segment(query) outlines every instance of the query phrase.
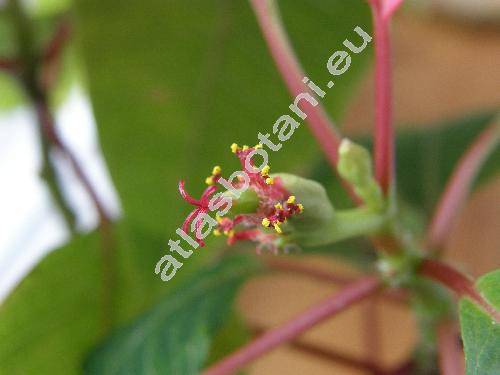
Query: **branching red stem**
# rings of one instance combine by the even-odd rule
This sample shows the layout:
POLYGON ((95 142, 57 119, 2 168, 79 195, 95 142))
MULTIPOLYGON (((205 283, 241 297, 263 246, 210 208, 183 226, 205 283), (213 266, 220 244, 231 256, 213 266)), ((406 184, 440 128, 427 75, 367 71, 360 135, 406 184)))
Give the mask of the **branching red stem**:
MULTIPOLYGON (((318 268, 318 267, 296 260, 279 258, 281 257, 269 256, 271 257, 263 257, 264 263, 269 267, 276 270, 284 272, 289 272, 306 276, 315 279, 339 285, 345 285, 355 281, 355 278, 343 275, 339 275, 330 271, 318 268)), ((387 289, 382 292, 381 296, 388 299, 389 301, 397 303, 408 303, 408 294, 402 289, 387 289)))
MULTIPOLYGON (((313 94, 309 88, 301 81, 305 75, 294 53, 281 21, 277 7, 274 0, 250 0, 250 3, 254 10, 260 27, 270 52, 281 75, 291 95, 296 96, 301 93, 306 92, 313 94)), ((341 139, 341 137, 334 124, 320 103, 316 106, 309 106, 303 110, 308 115, 306 120, 313 135, 318 143, 331 167, 337 173, 336 167, 338 159, 338 149, 341 139)), ((343 180, 341 180, 343 186, 355 204, 362 204, 361 200, 354 192, 351 186, 343 180)))
MULTIPOLYGON (((350 367, 368 372, 372 374, 381 375, 386 373, 380 366, 370 360, 357 358, 347 354, 339 352, 331 348, 324 348, 317 345, 305 342, 299 339, 290 342, 291 347, 302 352, 316 357, 323 360, 345 365, 350 367)), ((259 329, 254 330, 259 334, 265 330, 259 329)))
POLYGON ((391 49, 389 31, 389 27, 391 16, 402 1, 369 0, 372 9, 374 29, 375 59, 375 122, 374 145, 375 172, 376 178, 385 193, 388 193, 391 185, 394 181, 395 167, 394 152, 394 131, 392 121, 392 98, 391 65, 391 49))
MULTIPOLYGON (((274 0, 250 0, 258 20, 261 29, 271 54, 286 84, 291 95, 295 96, 303 92, 310 92, 309 88, 301 80, 305 76, 293 51, 279 16, 278 11, 274 0)), ((308 123, 312 132, 332 167, 336 166, 338 158, 338 147, 340 143, 340 137, 334 125, 321 105, 315 107, 309 106, 306 111, 308 123)))
POLYGON ((469 191, 481 167, 496 146, 500 140, 500 123, 497 118, 494 123, 485 129, 474 141, 463 155, 457 164, 447 184, 443 194, 439 201, 430 225, 428 230, 427 241, 428 248, 433 249, 437 249, 443 246, 459 210, 466 200, 469 191))
POLYGON ((297 317, 282 325, 267 332, 253 341, 209 368, 203 373, 206 375, 215 375, 230 374, 257 358, 281 344, 289 341, 316 325, 337 314, 359 301, 375 293, 381 288, 382 284, 378 278, 369 276, 346 286, 342 290, 311 308, 297 317))
POLYGON ((465 372, 464 367, 464 358, 463 353, 459 345, 459 337, 457 328, 453 322, 442 322, 437 329, 437 339, 440 371, 441 375, 464 375, 465 372))
POLYGON ((3 70, 10 73, 16 73, 19 67, 19 62, 17 59, 9 58, 0 58, 0 70, 3 70))
POLYGON ((484 300, 482 296, 475 287, 473 282, 470 278, 451 267, 439 261, 430 259, 427 259, 422 262, 420 273, 436 281, 454 291, 459 297, 467 297, 483 308, 486 312, 490 314, 492 318, 500 322, 500 312, 484 300))
POLYGON ((52 37, 44 49, 42 58, 44 63, 51 63, 54 59, 58 59, 63 49, 66 45, 68 41, 72 31, 71 24, 68 19, 64 19, 58 24, 57 28, 52 37))

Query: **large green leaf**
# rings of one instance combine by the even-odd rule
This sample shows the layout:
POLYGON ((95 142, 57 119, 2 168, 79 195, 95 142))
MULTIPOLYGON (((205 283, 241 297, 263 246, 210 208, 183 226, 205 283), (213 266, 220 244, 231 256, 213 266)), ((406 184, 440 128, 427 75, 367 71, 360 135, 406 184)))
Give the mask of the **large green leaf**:
MULTIPOLYGON (((500 322, 496 322, 481 308, 470 300, 463 298, 460 302, 460 316, 462 336, 463 340, 466 359, 466 371, 467 375, 497 375, 500 371, 500 322)), ((476 283, 476 287, 487 301, 498 310, 500 311, 500 268, 481 277, 476 283)))
POLYGON ((85 348, 89 348, 98 338, 102 331, 101 325, 102 311, 101 305, 100 256, 98 250, 98 237, 93 235, 74 239, 70 245, 56 251, 42 261, 36 268, 21 284, 16 291, 0 308, 0 373, 16 375, 27 374, 65 374, 77 373, 85 348))
MULTIPOLYGON (((270 57, 247 1, 217 0, 175 1, 151 0, 145 1, 77 0, 77 22, 75 34, 80 43, 87 69, 88 85, 98 124, 100 141, 124 209, 123 220, 115 231, 115 264, 106 266, 116 271, 116 281, 112 290, 115 323, 122 323, 145 311, 213 255, 219 244, 210 241, 208 248, 195 253, 170 283, 162 283, 152 270, 165 251, 166 245, 190 208, 177 194, 177 181, 186 177, 188 190, 194 195, 202 190, 204 178, 215 164, 221 164, 227 173, 240 167, 227 147, 233 142, 257 144, 257 132, 271 131, 274 121, 289 109, 290 99, 270 57)), ((11 373, 77 373, 83 355, 100 334, 102 282, 99 241, 77 241, 47 257, 16 290, 0 311, 0 320, 3 328, 0 346, 1 369, 11 373), (23 336, 10 327, 24 327, 23 336), (28 335, 29 331, 38 333, 36 340, 28 335), (82 327, 75 322, 93 321, 82 327), (91 292, 94 299, 85 298, 91 292)), ((282 2, 285 25, 290 27, 295 46, 311 78, 320 83, 327 74, 325 66, 328 55, 341 47, 344 39, 352 35, 356 24, 370 30, 370 15, 364 0, 334 1, 326 7, 321 0, 297 1, 282 2)), ((302 126, 280 151, 269 156, 273 171, 301 171, 318 151, 306 128, 302 126)), ((339 117, 351 83, 366 63, 369 51, 353 58, 351 70, 340 78, 326 103, 330 111, 339 117)))
POLYGON ((153 373, 168 374, 198 374, 206 360, 209 353, 212 337, 223 324, 230 312, 234 296, 242 281, 258 269, 254 259, 248 256, 233 256, 223 258, 215 266, 200 270, 182 287, 178 288, 132 324, 118 331, 100 346, 90 357, 85 366, 85 373, 90 374, 149 374, 153 373))

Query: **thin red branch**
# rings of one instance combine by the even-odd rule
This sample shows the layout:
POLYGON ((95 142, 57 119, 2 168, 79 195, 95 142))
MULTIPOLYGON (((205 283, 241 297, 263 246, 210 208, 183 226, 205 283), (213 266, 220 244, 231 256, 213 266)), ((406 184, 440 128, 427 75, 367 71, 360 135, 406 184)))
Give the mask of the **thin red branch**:
POLYGON ((375 1, 368 1, 372 9, 374 29, 375 59, 375 122, 374 145, 375 171, 376 178, 386 195, 394 181, 395 158, 394 157, 394 132, 392 120, 392 88, 391 65, 391 49, 389 31, 390 17, 397 7, 402 2, 394 1, 375 1), (386 6, 390 8, 390 12, 386 11, 386 6))
MULTIPOLYGON (((291 95, 295 96, 303 92, 312 92, 302 81, 305 75, 293 51, 279 16, 274 0, 250 0, 258 20, 261 29, 271 54, 286 84, 291 95)), ((331 165, 335 168, 338 158, 338 147, 341 140, 334 125, 321 105, 314 107, 310 107, 305 111, 307 115, 307 120, 313 134, 331 165)))
POLYGON ((19 61, 18 59, 10 58, 0 58, 0 70, 3 70, 10 73, 16 73, 19 67, 19 61))
MULTIPOLYGON (((316 357, 319 359, 332 362, 368 372, 372 374, 381 375, 386 373, 380 366, 370 360, 357 358, 348 354, 339 352, 330 348, 324 348, 314 344, 305 342, 300 340, 295 340, 290 343, 291 347, 302 352, 316 357)), ((261 333, 263 330, 256 329, 256 333, 261 333)))
POLYGON ((243 367, 250 362, 278 346, 293 339, 313 327, 327 319, 343 311, 357 302, 377 292, 382 286, 380 279, 370 276, 361 279, 344 287, 341 291, 312 307, 308 310, 295 318, 276 328, 272 329, 214 365, 207 369, 204 373, 206 375, 215 375, 230 374, 243 367))
POLYGON ((454 219, 467 197, 470 189, 481 167, 496 146, 500 140, 500 122, 497 118, 494 123, 488 127, 478 136, 459 160, 452 174, 438 203, 427 234, 427 246, 431 249, 436 249, 442 247, 451 229, 454 219))
POLYGON ((387 17, 391 17, 396 10, 402 5, 403 1, 404 0, 386 0, 384 6, 384 16, 387 17))
POLYGON ((324 270, 312 265, 310 265, 300 261, 286 259, 282 259, 278 257, 266 257, 264 261, 266 265, 274 269, 286 272, 298 273, 312 277, 319 280, 330 282, 336 284, 345 285, 354 281, 354 278, 346 276, 338 275, 330 271, 324 270))
POLYGON ((63 19, 59 24, 51 39, 47 44, 42 52, 42 60, 41 85, 46 89, 52 87, 58 75, 62 60, 62 52, 66 46, 71 35, 72 29, 71 24, 68 19, 63 19))
POLYGON ((475 287, 473 281, 468 277, 457 270, 439 261, 430 259, 427 259, 422 262, 420 273, 440 283, 453 291, 460 297, 467 297, 483 308, 486 312, 490 314, 492 318, 500 322, 500 312, 488 303, 485 300, 475 287))
POLYGON ((110 219, 93 186, 77 159, 60 138, 55 128, 53 118, 46 102, 45 98, 42 94, 41 97, 34 99, 37 115, 44 135, 54 147, 60 151, 68 160, 75 174, 82 184, 94 205, 98 213, 101 224, 107 224, 110 220, 110 219))
MULTIPOLYGON (((275 270, 285 272, 290 272, 296 274, 300 274, 315 279, 339 285, 346 285, 355 281, 355 278, 339 274, 310 265, 298 260, 284 259, 275 256, 269 257, 262 257, 265 264, 269 267, 275 270)), ((383 298, 387 298, 389 301, 399 303, 408 303, 408 295, 403 289, 386 289, 381 294, 383 298)))
POLYGON ((465 375, 464 360, 464 356, 459 344, 459 338, 457 326, 452 322, 442 322, 437 329, 437 340, 439 360, 439 366, 441 375, 465 375))
POLYGON ((49 64, 56 59, 58 59, 67 43, 71 34, 72 29, 71 24, 68 19, 63 19, 58 25, 56 30, 52 36, 51 40, 47 44, 44 49, 42 57, 44 64, 49 64))
MULTIPOLYGON (((311 90, 301 81, 305 75, 294 53, 280 18, 278 10, 274 0, 250 0, 250 3, 253 8, 255 13, 264 38, 267 43, 270 52, 281 75, 291 95, 296 96, 301 93, 306 92, 313 94, 311 90)), ((332 168, 336 173, 336 167, 338 159, 338 148, 341 141, 341 137, 334 124, 321 104, 319 102, 317 106, 307 106, 304 110, 307 116, 306 120, 312 133, 332 168)), ((359 197, 355 194, 351 186, 342 180, 343 186, 349 194, 352 200, 358 205, 362 202, 359 197)))

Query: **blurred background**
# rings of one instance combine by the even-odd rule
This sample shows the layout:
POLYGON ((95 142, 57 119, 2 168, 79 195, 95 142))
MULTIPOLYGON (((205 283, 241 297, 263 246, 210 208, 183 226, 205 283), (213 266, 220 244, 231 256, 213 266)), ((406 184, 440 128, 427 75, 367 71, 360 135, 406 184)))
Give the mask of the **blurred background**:
MULTIPOLYGON (((166 251, 167 243, 190 210, 177 192, 178 179, 185 179, 188 190, 197 197, 213 165, 220 164, 226 172, 238 166, 228 149, 231 142, 255 144, 257 132, 267 130, 291 101, 270 57, 247 1, 166 1, 28 0, 16 2, 0 0, 0 364, 0 374, 78 373, 87 354, 111 328, 133 320, 188 277, 223 244, 212 239, 207 248, 195 253, 172 283, 164 283, 152 272, 157 261, 166 251), (31 37, 23 37, 15 12, 22 13, 31 37), (35 51, 41 55, 31 73, 27 60, 35 51), (75 172, 74 161, 80 166, 93 195, 75 172), (51 127, 64 147, 54 147, 51 127), (30 85, 30 73, 38 76, 40 85, 30 85)), ((445 125, 459 127, 471 122, 482 122, 484 113, 500 108, 500 0, 413 0, 395 16, 393 27, 395 120, 400 131, 430 131, 445 125)), ((415 321, 407 307, 377 299, 362 304, 305 335, 301 340, 320 347, 331 347, 351 357, 383 358, 385 366, 396 366, 410 355, 418 339, 415 321), (380 338, 381 345, 373 346, 373 335, 380 338)), ((363 0, 288 0, 279 2, 286 30, 308 76, 319 82, 329 76, 324 63, 358 25, 371 31, 370 11, 363 0)), ((458 218, 445 255, 456 266, 476 276, 500 266, 500 204, 500 182, 498 178, 479 188, 458 218)), ((251 278, 238 295, 235 311, 249 328, 248 335, 283 322, 335 290, 336 286, 282 273, 251 278)), ((354 56, 350 71, 341 77, 324 104, 344 133, 356 137, 371 133, 373 121, 372 51, 354 56)), ((333 364, 291 346, 285 346, 256 361, 249 369, 250 374, 362 374, 345 364, 333 364)), ((273 171, 286 171, 326 181, 332 179, 307 128, 303 127, 270 161, 273 171)), ((340 245, 328 254, 299 254, 298 261, 348 277, 359 275, 358 258, 340 245)), ((428 174, 439 142, 422 154, 431 157, 431 163, 414 167, 428 174)), ((441 135, 438 141, 446 145, 447 139, 441 135)), ((421 207, 423 217, 428 207, 421 207)))

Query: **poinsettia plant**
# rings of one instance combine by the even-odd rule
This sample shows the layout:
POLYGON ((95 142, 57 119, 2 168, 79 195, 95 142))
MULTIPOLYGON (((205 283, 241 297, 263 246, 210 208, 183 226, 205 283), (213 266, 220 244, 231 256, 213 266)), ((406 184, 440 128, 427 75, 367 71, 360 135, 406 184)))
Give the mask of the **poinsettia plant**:
MULTIPOLYGON (((130 292, 137 299, 144 298, 146 277, 135 269, 116 275, 110 261, 117 247, 125 253, 132 242, 139 247, 159 245, 155 240, 143 243, 149 232, 161 226, 148 215, 134 217, 133 224, 140 223, 124 241, 121 236, 131 228, 124 226, 113 230, 113 223, 79 161, 58 134, 50 105, 50 94, 70 29, 66 19, 60 24, 53 37, 39 49, 32 29, 17 0, 10 2, 19 45, 18 57, 0 60, 0 68, 16 78, 34 108, 41 135, 46 179, 56 201, 71 227, 74 219, 57 184, 49 152, 54 150, 64 155, 92 201, 98 214, 103 258, 103 331, 88 338, 87 331, 97 331, 93 312, 78 330, 82 343, 66 357, 70 367, 82 362, 86 373, 110 374, 125 373, 205 374, 218 375, 235 373, 280 345, 291 342, 310 329, 374 295, 382 294, 412 307, 420 323, 421 343, 412 357, 397 367, 388 369, 375 360, 345 358, 339 353, 321 355, 374 374, 434 373, 438 368, 441 374, 500 374, 500 268, 475 280, 441 259, 455 219, 487 162, 498 161, 500 134, 500 119, 493 113, 483 116, 468 134, 466 145, 450 173, 423 233, 414 228, 404 191, 418 182, 408 178, 418 154, 406 159, 397 158, 400 151, 410 154, 426 134, 397 136, 393 127, 390 23, 403 0, 367 0, 372 12, 375 67, 375 118, 372 139, 353 139, 343 136, 320 103, 307 107, 305 120, 335 179, 318 181, 284 171, 274 173, 268 163, 259 168, 247 163, 247 156, 263 148, 261 143, 254 146, 231 145, 230 150, 240 162, 244 174, 230 179, 230 190, 222 167, 216 165, 205 181, 208 186, 197 199, 189 193, 184 180, 179 181, 178 189, 183 200, 194 208, 177 231, 195 250, 187 250, 171 239, 169 256, 161 259, 180 272, 191 266, 172 258, 171 251, 183 258, 209 257, 209 261, 197 267, 178 284, 157 265, 155 272, 172 285, 167 296, 131 323, 123 324, 145 308, 116 303, 127 313, 115 313, 110 294, 118 279, 133 290, 124 288, 117 294, 122 297, 130 292), (250 340, 231 352, 226 347, 218 348, 216 337, 231 319, 232 304, 239 286, 250 277, 259 273, 285 270, 324 280, 336 280, 336 275, 286 262, 298 252, 310 251, 363 237, 374 251, 365 276, 345 283, 340 290, 288 321, 250 340), (344 190, 349 200, 350 208, 338 208, 335 193, 344 190), (226 237, 225 246, 216 246, 206 237, 209 231, 215 237, 226 237), (208 214, 218 210, 213 220, 208 214), (411 169, 401 175, 401 168, 411 169)), ((279 72, 292 97, 305 92, 315 93, 293 51, 275 0, 249 0, 265 42, 279 72)), ((32 290, 29 283, 21 285, 22 294, 7 305, 4 316, 31 302, 32 290)), ((72 274, 59 274, 64 257, 57 257, 44 268, 67 284, 75 280, 72 274)), ((121 263, 146 268, 152 275, 153 267, 136 256, 124 257, 121 263)), ((92 305, 98 298, 94 293, 98 283, 90 283, 82 289, 92 305)), ((140 193, 129 207, 132 212, 151 198, 140 193)), ((78 241, 77 250, 88 249, 93 238, 78 241)), ((122 147, 114 135, 107 138, 116 150, 122 147)), ((93 274, 96 265, 90 263, 84 274, 93 274)), ((8 358, 10 348, 2 348, 0 357, 8 358)), ((68 308, 69 320, 80 310, 68 308)), ((445 130, 452 144, 454 128, 445 130)), ((0 332, 13 329, 0 323, 0 332)), ((68 350, 65 343, 56 347, 62 352, 68 350)), ((156 277, 153 289, 163 283, 156 277)), ((153 144, 157 138, 154 133, 148 140, 153 144)), ((135 187, 123 189, 132 195, 135 187)), ((126 167, 121 159, 117 169, 126 167)), ((463 146, 463 138, 454 147, 463 146)), ((56 324, 49 320, 48 329, 56 324)), ((157 150, 165 150, 162 142, 157 150)))

